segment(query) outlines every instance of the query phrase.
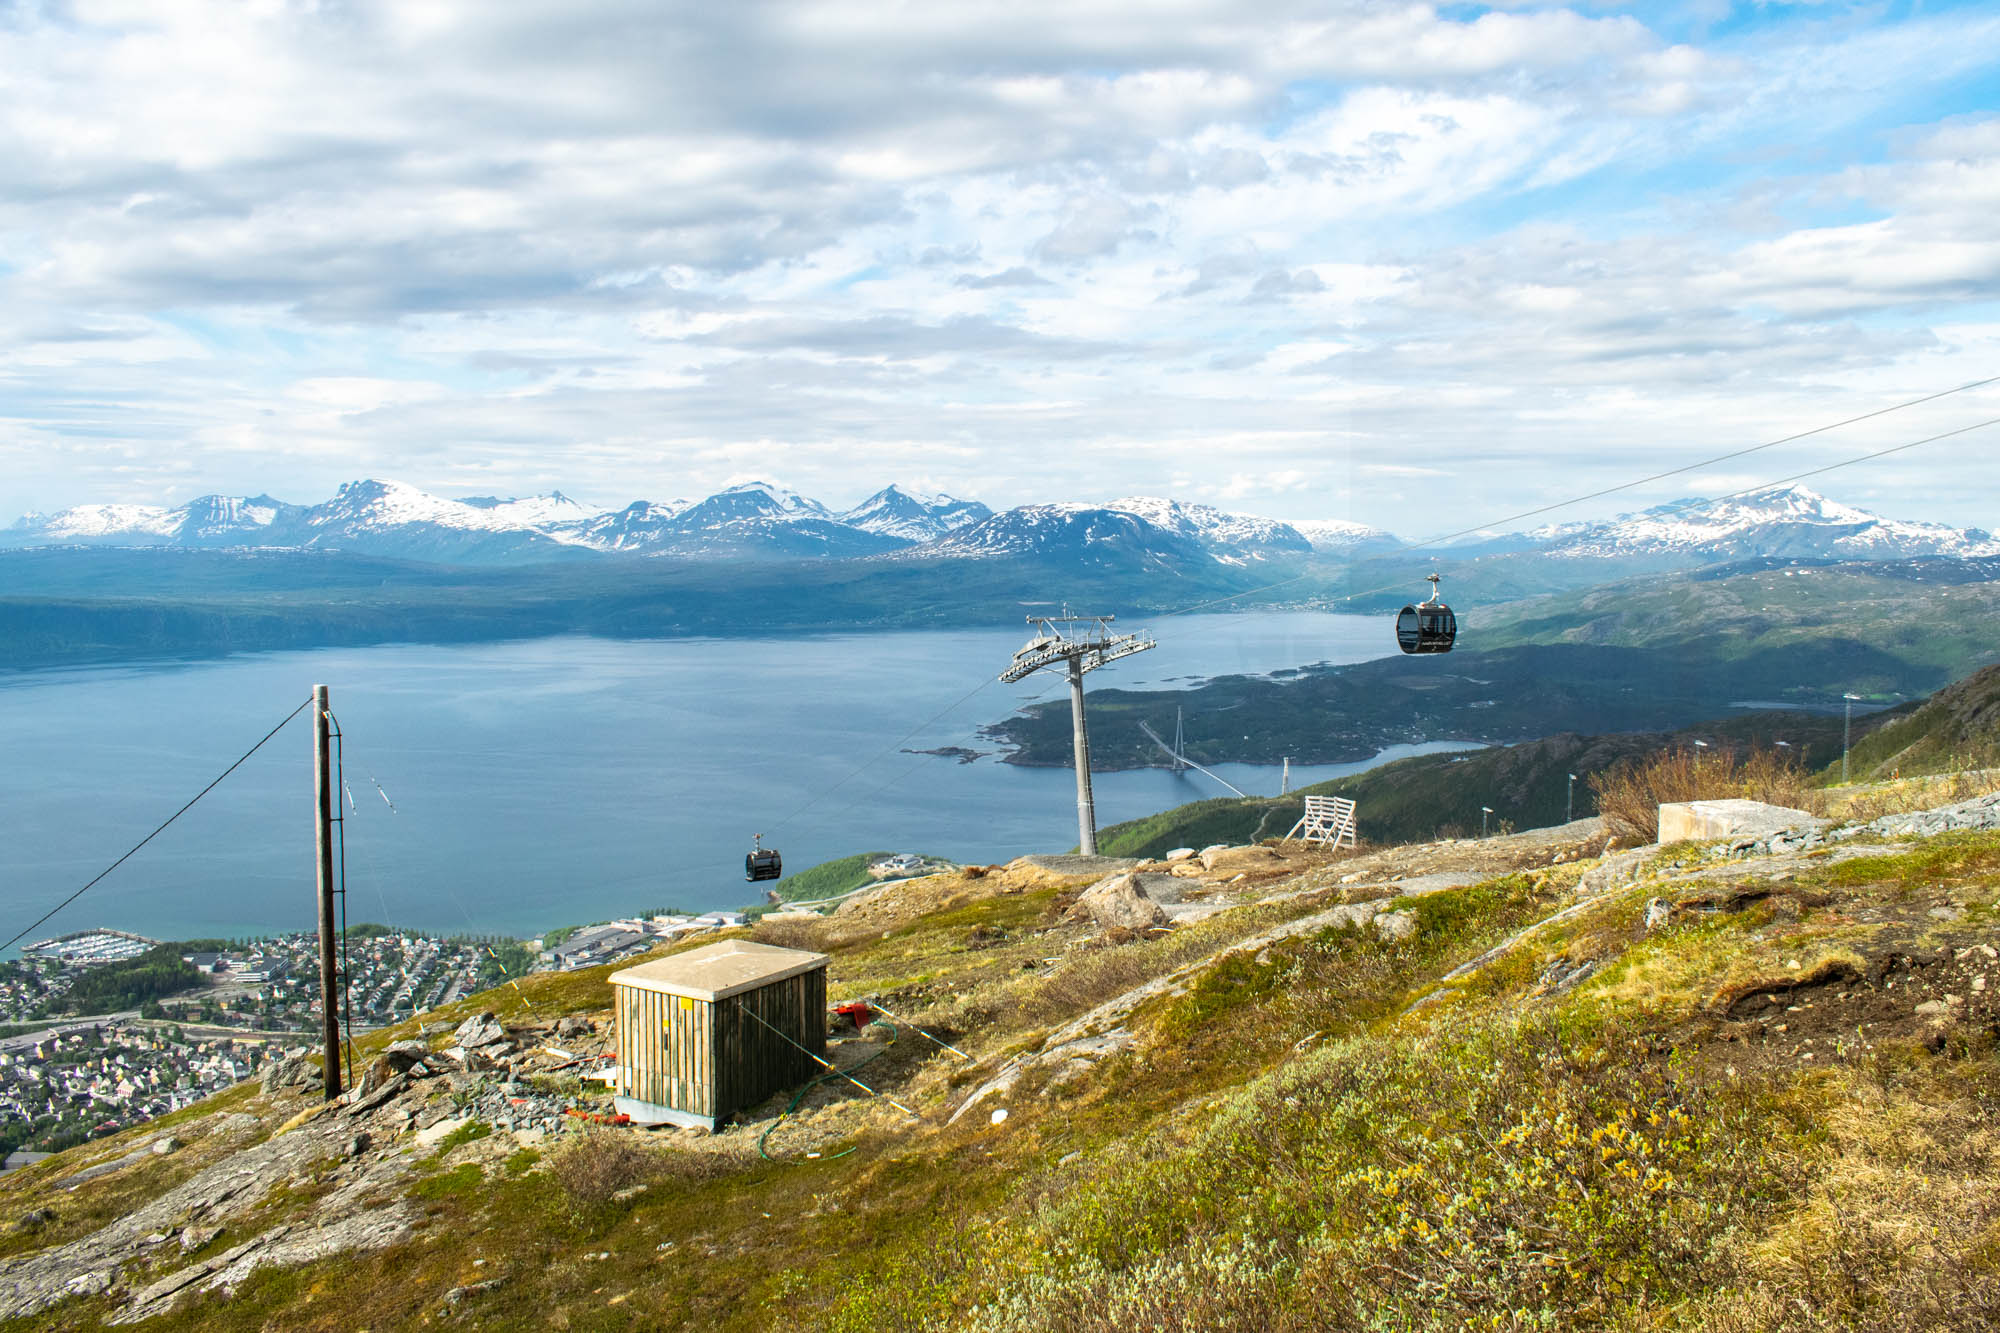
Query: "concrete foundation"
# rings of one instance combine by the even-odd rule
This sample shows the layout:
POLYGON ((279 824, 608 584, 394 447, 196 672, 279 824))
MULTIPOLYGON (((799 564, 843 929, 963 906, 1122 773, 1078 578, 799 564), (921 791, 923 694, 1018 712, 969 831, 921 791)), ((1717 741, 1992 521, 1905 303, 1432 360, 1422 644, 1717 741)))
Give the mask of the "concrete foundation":
POLYGON ((1820 822, 1806 811, 1742 799, 1727 799, 1663 804, 1658 807, 1658 843, 1662 845, 1677 842, 1739 837, 1760 837, 1776 831, 1820 822))

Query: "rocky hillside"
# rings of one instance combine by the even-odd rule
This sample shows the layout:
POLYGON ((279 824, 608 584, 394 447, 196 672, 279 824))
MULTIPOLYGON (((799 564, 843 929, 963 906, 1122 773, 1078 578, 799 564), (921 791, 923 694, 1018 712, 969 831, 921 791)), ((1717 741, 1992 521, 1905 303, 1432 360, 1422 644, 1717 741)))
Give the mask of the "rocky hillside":
POLYGON ((874 999, 882 1020, 834 1035, 829 1056, 868 1086, 824 1079, 714 1135, 597 1126, 567 1112, 604 1104, 578 1078, 600 1062, 610 995, 603 972, 535 977, 360 1043, 358 1095, 326 1107, 301 1060, 148 1128, 100 1141, 0 1179, 0 1313, 7 1328, 392 1329, 459 1323, 481 1328, 924 1329, 1968 1329, 2000 1326, 2000 1131, 2000 984, 2000 796, 1939 812, 1671 849, 1610 847, 1594 821, 1528 834, 1337 856, 1299 846, 1242 846, 1146 863, 1040 857, 885 886, 825 917, 768 917, 757 937, 831 953, 831 1000, 874 999))

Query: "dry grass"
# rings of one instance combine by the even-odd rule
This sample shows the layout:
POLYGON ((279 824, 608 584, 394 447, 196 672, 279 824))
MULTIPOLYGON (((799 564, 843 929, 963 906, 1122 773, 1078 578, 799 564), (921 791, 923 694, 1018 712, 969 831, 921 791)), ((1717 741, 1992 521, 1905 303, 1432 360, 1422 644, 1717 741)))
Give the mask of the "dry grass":
POLYGON ((1621 764, 1588 780, 1608 827, 1621 837, 1650 843, 1658 837, 1658 805, 1698 800, 1745 798, 1819 813, 1825 802, 1824 792, 1812 787, 1802 767, 1771 750, 1755 749, 1740 755, 1732 751, 1690 748, 1669 750, 1649 759, 1621 764))
POLYGON ((1929 1075, 1907 1070, 1892 1084, 1846 1075, 1817 1090, 1830 1095, 1818 1115, 1824 1145, 1804 1162, 1812 1183, 1799 1205, 1761 1237, 1733 1252, 1729 1279, 1714 1296, 1691 1305, 1672 1326, 1735 1333, 1757 1330, 1965 1330, 2000 1328, 2000 1192, 1996 1192, 1996 1156, 2000 1143, 1986 1108, 1993 1094, 1993 1065, 1983 1060, 1929 1075))
POLYGON ((1898 780, 1847 789, 1835 789, 1826 793, 1824 813, 1832 817, 1859 822, 1957 803, 2000 791, 2000 769, 1985 769, 1898 780))
POLYGON ((647 1182, 660 1171, 662 1155, 642 1145, 630 1132, 596 1130, 572 1138, 561 1145, 549 1160, 549 1173, 573 1207, 592 1208, 608 1203, 620 1193, 647 1182))

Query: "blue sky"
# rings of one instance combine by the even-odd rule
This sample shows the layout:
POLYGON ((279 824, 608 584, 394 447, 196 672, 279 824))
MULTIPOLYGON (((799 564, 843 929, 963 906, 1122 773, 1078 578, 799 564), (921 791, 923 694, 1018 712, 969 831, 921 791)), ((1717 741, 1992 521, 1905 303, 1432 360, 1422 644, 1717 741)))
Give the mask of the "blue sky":
MULTIPOLYGON (((1177 0, 908 6, 833 0, 716 6, 605 0, 544 4, 0 2, 0 463, 0 519, 91 501, 177 502, 213 491, 315 501, 357 476, 391 477, 448 495, 565 491, 602 504, 692 496, 764 476, 843 506, 890 481, 1005 503, 1157 493, 1286 518, 1355 518, 1399 530, 1452 528, 2000 372, 2000 6, 1981 4, 1414 5, 1177 0)), ((2000 430, 1817 482, 1837 497, 1899 515, 2000 527, 2000 430)), ((1578 512, 1611 512, 1695 491, 1717 493, 2000 414, 2000 393, 1984 389, 1578 512)))

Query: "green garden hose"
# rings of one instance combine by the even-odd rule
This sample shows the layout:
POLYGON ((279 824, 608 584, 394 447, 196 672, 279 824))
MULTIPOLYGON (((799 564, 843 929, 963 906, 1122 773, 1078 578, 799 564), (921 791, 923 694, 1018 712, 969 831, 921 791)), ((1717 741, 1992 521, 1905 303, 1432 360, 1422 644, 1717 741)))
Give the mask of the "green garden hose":
MULTIPOLYGON (((808 1081, 793 1098, 785 1109, 760 1135, 757 1142, 757 1151, 763 1160, 774 1162, 782 1160, 770 1156, 766 1149, 766 1143, 771 1133, 791 1115, 813 1089, 822 1083, 847 1076, 886 1054, 889 1047, 894 1045, 900 1033, 898 1026, 886 1018, 876 1017, 867 1026, 883 1025, 891 1030, 889 1040, 883 1047, 848 1069, 831 1069, 808 1081)), ((825 1155, 826 1159, 848 1155, 855 1151, 855 1145, 841 1151, 825 1155)))

